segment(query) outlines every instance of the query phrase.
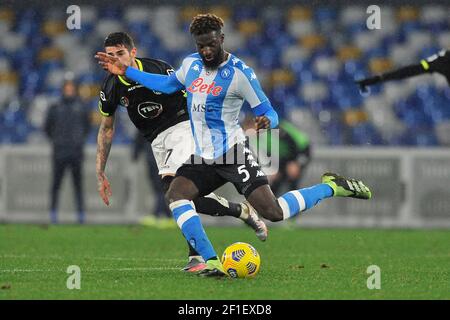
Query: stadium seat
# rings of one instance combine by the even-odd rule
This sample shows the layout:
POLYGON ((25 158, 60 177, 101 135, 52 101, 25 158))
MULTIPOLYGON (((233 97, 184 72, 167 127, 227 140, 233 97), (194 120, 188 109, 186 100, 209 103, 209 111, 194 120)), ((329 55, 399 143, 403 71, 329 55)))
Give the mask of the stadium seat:
POLYGON ((350 136, 351 136, 350 140, 352 145, 364 145, 368 146, 373 145, 383 145, 384 142, 374 127, 370 123, 366 122, 361 123, 350 127, 350 136))
POLYGON ((314 145, 324 145, 327 143, 327 139, 325 135, 321 130, 318 120, 306 106, 301 107, 293 108, 289 115, 288 119, 301 130, 308 134, 311 140, 314 145))
POLYGON ((450 31, 448 31, 449 28, 446 29, 448 30, 439 33, 437 37, 438 46, 441 48, 450 48, 450 31))
POLYGON ((324 101, 328 99, 329 95, 329 90, 325 83, 322 81, 314 81, 316 82, 312 82, 302 85, 299 89, 299 93, 298 91, 299 96, 303 97, 306 103, 310 103, 324 101))
POLYGON ((436 23, 442 22, 446 22, 448 19, 448 6, 447 8, 443 6, 435 5, 429 4, 431 5, 426 5, 422 8, 419 16, 419 20, 424 24, 429 26, 430 25, 436 23))
POLYGON ((367 113, 369 117, 369 120, 379 132, 384 141, 394 144, 394 145, 399 143, 393 140, 394 138, 401 135, 406 130, 405 126, 401 120, 395 114, 393 110, 392 105, 384 96, 381 95, 377 96, 372 96, 364 100, 363 108, 367 113))
POLYGON ((318 31, 313 21, 309 20, 292 20, 288 22, 287 29, 291 35, 297 38, 305 36, 309 34, 315 33, 318 31))
POLYGON ((333 57, 319 57, 315 59, 314 64, 314 68, 317 74, 321 77, 325 79, 328 78, 337 78, 340 72, 342 66, 340 62, 337 58, 333 57))
POLYGON ((343 7, 340 13, 340 24, 344 26, 354 25, 359 24, 364 26, 367 18, 366 12, 366 8, 365 7, 353 5, 354 6, 343 7))
MULTIPOLYGON (((47 10, 32 8, 22 10, 0 7, 0 115, 3 126, 8 104, 18 99, 34 106, 37 99, 58 99, 60 83, 66 70, 71 70, 83 84, 84 99, 96 110, 96 93, 104 75, 93 59, 92 53, 102 49, 102 41, 109 32, 124 29, 135 38, 139 56, 148 56, 163 59, 178 67, 183 57, 196 50, 187 32, 193 16, 199 12, 213 11, 225 19, 226 48, 242 59, 255 70, 268 95, 281 114, 295 114, 295 110, 303 110, 312 123, 321 124, 315 136, 324 143, 339 144, 385 143, 390 144, 421 145, 448 144, 443 133, 450 118, 450 90, 444 78, 425 76, 371 87, 370 97, 362 98, 353 80, 404 65, 418 62, 444 48, 450 48, 450 23, 446 6, 427 4, 422 6, 381 7, 382 29, 368 32, 366 25, 367 13, 365 7, 356 5, 344 6, 303 6, 299 5, 266 7, 244 6, 238 8, 225 5, 204 7, 162 5, 153 7, 136 5, 100 7, 93 5, 82 5, 82 29, 68 32, 65 27, 65 13, 50 4, 47 10), (350 121, 355 114, 366 114, 356 122, 350 121), (407 136, 417 129, 420 134, 416 139, 407 136), (432 131, 430 138, 424 136, 432 131)), ((15 132, 2 135, 1 142, 24 141, 45 113, 45 107, 29 107, 15 132)), ((127 130, 119 129, 118 142, 128 143, 131 136, 127 130)))

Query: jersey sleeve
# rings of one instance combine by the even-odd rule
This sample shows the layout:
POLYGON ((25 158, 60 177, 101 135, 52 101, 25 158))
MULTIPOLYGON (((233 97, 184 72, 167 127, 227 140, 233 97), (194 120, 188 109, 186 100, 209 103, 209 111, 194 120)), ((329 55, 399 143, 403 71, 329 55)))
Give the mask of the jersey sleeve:
POLYGON ((260 105, 269 101, 267 97, 263 91, 259 82, 253 70, 249 67, 244 64, 240 68, 236 68, 237 84, 238 92, 239 96, 248 102, 251 108, 254 108, 260 105))
POLYGON ((127 67, 125 74, 126 77, 137 82, 141 84, 145 87, 149 89, 159 91, 163 93, 170 94, 180 90, 184 89, 184 85, 179 81, 174 73, 169 75, 165 75, 150 73, 138 70, 132 67, 127 67))
POLYGON ((115 87, 114 81, 114 77, 108 76, 105 80, 102 86, 101 90, 99 94, 99 100, 98 105, 99 111, 102 115, 107 117, 112 116, 115 112, 119 103, 116 92, 115 87))
POLYGON ((181 66, 175 71, 175 75, 178 80, 181 84, 185 85, 186 75, 187 71, 189 67, 186 65, 189 63, 188 58, 185 58, 182 62, 181 66))
POLYGON ((425 59, 421 60, 421 64, 424 70, 428 72, 439 72, 440 70, 444 70, 448 65, 450 62, 450 52, 445 50, 441 50, 441 51, 425 59))
MULTIPOLYGON (((166 62, 162 61, 162 74, 167 75, 168 75, 171 77, 175 77, 175 79, 179 81, 176 75, 176 73, 174 69, 171 65, 166 62)), ((183 89, 177 92, 176 93, 176 94, 180 94, 184 96, 185 96, 185 92, 184 87, 183 89)))
POLYGON ((178 80, 181 84, 185 85, 185 74, 183 70, 183 66, 179 66, 181 67, 177 70, 176 69, 175 75, 178 80))
POLYGON ((183 59, 180 68, 175 71, 175 75, 177 79, 181 84, 185 85, 186 77, 186 75, 191 67, 196 68, 198 67, 193 65, 194 62, 199 59, 199 55, 197 54, 191 54, 183 59))

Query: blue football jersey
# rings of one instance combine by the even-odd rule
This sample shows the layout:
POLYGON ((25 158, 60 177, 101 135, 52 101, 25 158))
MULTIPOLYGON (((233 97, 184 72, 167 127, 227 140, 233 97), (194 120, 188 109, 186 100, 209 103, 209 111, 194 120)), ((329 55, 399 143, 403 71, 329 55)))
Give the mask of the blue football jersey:
POLYGON ((196 154, 206 159, 213 159, 221 156, 237 143, 245 141, 245 135, 238 122, 239 113, 245 100, 253 108, 268 101, 252 68, 248 67, 243 61, 231 54, 228 55, 228 59, 221 64, 217 69, 209 69, 205 67, 199 54, 195 53, 188 56, 184 59, 181 66, 175 73, 177 80, 185 87, 187 95, 187 107, 190 117, 191 127, 196 147, 196 154))

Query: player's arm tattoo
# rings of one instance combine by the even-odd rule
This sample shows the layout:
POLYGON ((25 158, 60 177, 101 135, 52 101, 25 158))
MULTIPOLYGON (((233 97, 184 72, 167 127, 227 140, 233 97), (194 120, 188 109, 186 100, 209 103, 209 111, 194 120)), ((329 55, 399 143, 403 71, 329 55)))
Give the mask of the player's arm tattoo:
POLYGON ((113 114, 112 116, 103 118, 99 129, 97 140, 96 168, 96 172, 99 179, 103 176, 107 161, 110 151, 114 134, 114 120, 115 116, 113 114))

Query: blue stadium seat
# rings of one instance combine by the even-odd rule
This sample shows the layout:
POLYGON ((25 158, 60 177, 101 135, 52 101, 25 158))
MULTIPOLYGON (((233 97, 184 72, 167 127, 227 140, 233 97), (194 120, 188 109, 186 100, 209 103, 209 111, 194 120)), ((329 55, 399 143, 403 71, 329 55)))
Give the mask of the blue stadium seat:
POLYGON ((367 64, 363 61, 353 60, 349 60, 344 63, 343 73, 342 77, 347 78, 351 79, 350 80, 363 78, 368 75, 367 74, 367 64))
POLYGON ((367 60, 369 60, 375 58, 383 58, 387 56, 388 54, 386 48, 382 47, 377 47, 367 51, 364 55, 367 60))
POLYGON ((267 69, 275 69, 280 68, 281 65, 278 52, 277 49, 270 47, 264 47, 266 48, 261 48, 261 49, 258 56, 257 55, 258 65, 261 67, 267 69))
POLYGON ((272 104, 276 109, 280 116, 287 117, 288 110, 294 108, 300 104, 300 100, 297 96, 293 87, 291 87, 280 85, 273 88, 269 95, 272 104))
POLYGON ((108 6, 104 6, 100 11, 99 9, 99 18, 107 18, 117 20, 121 20, 124 10, 123 6, 119 6, 115 4, 109 4, 108 6))
POLYGON ((27 72, 27 70, 23 70, 25 74, 21 77, 20 94, 26 99, 31 100, 38 92, 41 86, 41 84, 38 72, 32 69, 27 72))
POLYGON ((46 36, 42 35, 36 35, 32 37, 28 40, 30 41, 28 45, 33 48, 37 50, 43 47, 50 46, 52 43, 52 39, 46 36))
POLYGON ((267 47, 266 43, 263 36, 259 34, 254 34, 247 39, 247 47, 251 54, 255 56, 257 56, 262 47, 267 47))
POLYGON ((415 127, 417 128, 412 128, 407 131, 399 138, 400 144, 408 146, 426 147, 430 147, 437 146, 439 143, 437 138, 433 130, 429 128, 415 127))
POLYGON ((139 21, 135 22, 130 22, 127 26, 128 31, 132 34, 133 34, 133 38, 135 39, 136 42, 136 39, 140 40, 140 39, 145 37, 145 35, 149 33, 149 26, 147 22, 139 21))
POLYGON ((430 31, 433 34, 438 34, 442 32, 448 31, 450 27, 448 22, 444 21, 436 21, 438 22, 429 23, 425 25, 426 29, 430 31))
POLYGON ((254 19, 258 18, 258 11, 255 7, 247 5, 242 5, 244 6, 240 6, 238 10, 234 10, 234 19, 237 23, 238 22, 245 20, 254 19))
POLYGON ((312 59, 316 59, 320 57, 331 57, 335 56, 335 52, 333 48, 331 46, 327 45, 326 46, 319 48, 315 49, 311 57, 312 59))
POLYGON ((334 120, 324 126, 322 126, 322 128, 326 135, 329 141, 330 145, 335 146, 344 145, 349 143, 348 138, 346 132, 347 131, 345 126, 341 121, 337 120, 334 120))
POLYGON ((294 74, 298 78, 299 78, 302 72, 306 71, 311 72, 312 66, 312 61, 308 59, 309 60, 304 60, 299 59, 291 61, 288 67, 294 74))
POLYGON ((373 145, 377 146, 385 144, 380 135, 372 124, 368 123, 363 123, 356 126, 350 128, 351 136, 351 144, 356 145, 373 145))
POLYGON ((347 26, 345 31, 348 36, 351 37, 355 36, 358 33, 367 32, 367 27, 365 23, 364 23, 356 22, 358 23, 354 23, 347 26))
MULTIPOLYGON (((270 90, 266 87, 266 93, 280 114, 286 115, 295 108, 306 107, 310 109, 313 116, 322 121, 331 115, 330 119, 321 124, 332 145, 351 143, 355 145, 372 144, 396 144, 412 146, 431 146, 439 144, 433 131, 437 126, 450 120, 450 87, 441 88, 434 84, 419 84, 411 95, 394 103, 393 108, 395 115, 407 128, 406 133, 394 137, 389 141, 383 141, 371 122, 348 128, 340 117, 341 113, 350 108, 354 109, 364 105, 364 100, 353 80, 372 75, 368 67, 370 59, 378 57, 388 57, 400 47, 410 44, 413 34, 429 33, 433 39, 449 31, 450 22, 444 14, 429 14, 424 18, 423 11, 419 18, 405 16, 408 21, 396 21, 395 32, 382 35, 375 48, 361 52, 361 57, 353 60, 337 55, 342 45, 356 46, 356 37, 361 32, 368 32, 365 23, 357 22, 361 17, 350 16, 341 22, 342 13, 348 12, 348 7, 328 6, 316 6, 312 8, 311 32, 325 35, 324 43, 307 49, 301 46, 306 43, 300 41, 304 35, 296 34, 286 23, 290 7, 279 7, 275 10, 246 5, 232 11, 231 21, 236 31, 240 22, 255 20, 262 26, 261 31, 246 38, 243 45, 232 52, 245 61, 248 57, 257 63, 251 67, 263 69, 268 76, 277 68, 290 70, 294 75, 296 84, 288 87, 276 86, 270 90), (322 67, 318 69, 316 59, 324 57, 325 65, 327 61, 338 60, 342 65, 326 73, 322 67), (342 38, 334 39, 337 29, 342 38), (294 56, 300 57, 293 61, 294 56)), ((58 70, 71 69, 64 60, 38 61, 42 49, 54 46, 56 42, 44 34, 43 25, 48 19, 47 10, 31 8, 16 11, 12 30, 26 37, 26 48, 0 48, 0 58, 5 59, 18 76, 17 92, 23 101, 32 101, 37 94, 45 93, 50 96, 60 95, 60 90, 44 82, 49 73, 58 74, 58 70)), ((132 34, 138 47, 143 49, 150 57, 166 60, 177 68, 181 58, 195 51, 194 45, 175 50, 165 46, 163 35, 153 32, 154 25, 144 16, 138 21, 131 20, 120 4, 101 8, 94 8, 81 29, 70 31, 79 41, 84 52, 93 52, 104 49, 95 38, 97 21, 111 19, 124 24, 126 30, 132 34)), ((22 110, 17 114, 0 104, 0 143, 22 143, 33 129, 27 121, 26 113, 22 110)), ((437 44, 443 42, 439 40, 410 54, 421 59, 433 55, 441 49, 437 44)), ((95 85, 100 84, 104 76, 102 72, 90 71, 80 75, 79 80, 83 83, 95 85)), ((389 84, 375 85, 370 88, 372 96, 383 94, 389 84)), ((132 140, 122 128, 118 128, 117 142, 128 143, 132 140)), ((178 32, 187 33, 190 22, 182 20, 178 32)), ((98 107, 96 98, 89 102, 94 110, 98 107)), ((89 141, 96 144, 96 131, 89 141)))
POLYGON ((269 40, 274 40, 285 32, 285 26, 283 21, 279 19, 269 19, 265 21, 264 30, 264 36, 269 40))
POLYGON ((329 7, 319 7, 314 10, 314 18, 315 20, 319 25, 324 23, 333 22, 337 20, 338 16, 337 10, 335 8, 329 7))
POLYGON ((407 34, 413 31, 419 31, 424 29, 424 26, 418 21, 405 21, 407 22, 403 22, 399 27, 398 32, 401 36, 406 37, 407 34))
POLYGON ((308 106, 313 113, 314 114, 317 116, 319 115, 321 111, 328 110, 333 104, 327 102, 329 101, 314 101, 310 103, 309 102, 308 106))
POLYGON ((15 31, 16 31, 31 38, 40 32, 39 24, 40 25, 41 16, 39 12, 36 8, 28 8, 28 9, 17 11, 18 16, 15 31))
POLYGON ((279 34, 273 41, 275 48, 277 48, 279 51, 294 44, 296 41, 292 36, 286 33, 281 33, 283 34, 279 34))

